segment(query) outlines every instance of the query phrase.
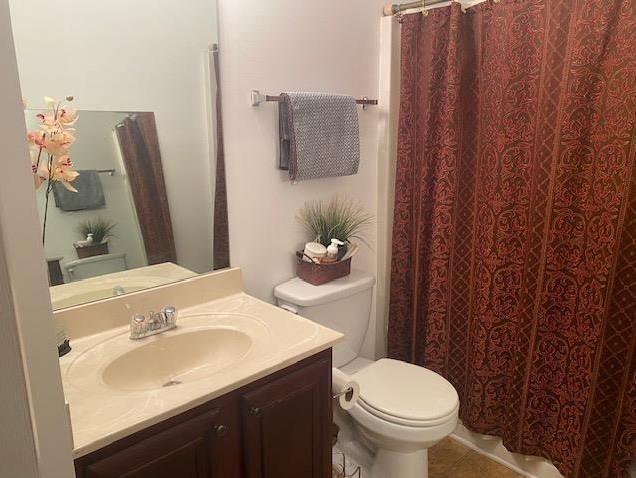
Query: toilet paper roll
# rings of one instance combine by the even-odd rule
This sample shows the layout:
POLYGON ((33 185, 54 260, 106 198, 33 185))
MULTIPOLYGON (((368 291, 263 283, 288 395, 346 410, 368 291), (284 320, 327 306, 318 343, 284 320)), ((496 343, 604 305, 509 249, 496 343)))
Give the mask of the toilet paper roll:
POLYGON ((332 368, 332 391, 333 395, 338 401, 340 407, 344 410, 351 410, 359 398, 360 392, 360 388, 358 383, 350 377, 336 368, 332 368))

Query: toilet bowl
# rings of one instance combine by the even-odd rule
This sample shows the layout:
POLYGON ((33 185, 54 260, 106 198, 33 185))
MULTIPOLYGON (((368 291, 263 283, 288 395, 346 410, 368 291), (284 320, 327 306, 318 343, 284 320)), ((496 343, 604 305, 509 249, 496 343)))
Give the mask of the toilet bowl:
POLYGON ((359 356, 369 320, 374 279, 358 271, 349 276, 317 287, 296 278, 276 287, 275 292, 279 306, 343 333, 346 339, 332 349, 334 366, 351 375, 360 385, 360 398, 352 409, 348 411, 360 440, 369 450, 373 456, 369 465, 371 478, 426 478, 428 474, 427 450, 452 432, 457 425, 459 404, 457 392, 449 382, 436 373, 423 367, 392 359, 367 360, 359 356))
POLYGON ((437 374, 425 368, 390 359, 383 359, 372 363, 352 376, 360 385, 360 399, 350 412, 361 434, 372 447, 375 455, 370 475, 375 478, 397 476, 406 478, 427 476, 427 450, 452 432, 457 424, 459 403, 457 393, 450 383, 437 374))

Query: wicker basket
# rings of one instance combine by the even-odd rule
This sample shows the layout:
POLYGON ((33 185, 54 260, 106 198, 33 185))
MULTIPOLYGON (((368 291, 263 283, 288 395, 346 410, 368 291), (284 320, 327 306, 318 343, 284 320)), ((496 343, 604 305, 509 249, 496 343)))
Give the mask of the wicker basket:
POLYGON ((108 242, 102 242, 101 244, 97 244, 80 247, 75 247, 78 258, 82 259, 99 255, 109 254, 108 242))
POLYGON ((338 262, 322 264, 316 264, 303 260, 303 252, 296 252, 297 260, 297 265, 296 272, 298 277, 307 282, 313 285, 321 285, 339 278, 349 275, 351 270, 351 258, 338 262))

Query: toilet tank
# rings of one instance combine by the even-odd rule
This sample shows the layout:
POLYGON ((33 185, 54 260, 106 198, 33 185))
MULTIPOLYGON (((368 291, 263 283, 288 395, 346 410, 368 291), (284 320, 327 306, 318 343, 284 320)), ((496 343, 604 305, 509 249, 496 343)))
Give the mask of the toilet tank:
POLYGON ((82 259, 71 261, 65 264, 65 268, 70 281, 76 281, 106 274, 123 271, 127 269, 125 253, 113 253, 94 256, 82 259))
POLYGON ((279 285, 275 288, 274 292, 278 305, 313 321, 344 334, 344 340, 333 347, 333 363, 334 367, 340 367, 358 357, 368 328, 372 301, 372 293, 375 280, 372 276, 353 270, 350 275, 319 286, 315 286, 296 278, 279 285))

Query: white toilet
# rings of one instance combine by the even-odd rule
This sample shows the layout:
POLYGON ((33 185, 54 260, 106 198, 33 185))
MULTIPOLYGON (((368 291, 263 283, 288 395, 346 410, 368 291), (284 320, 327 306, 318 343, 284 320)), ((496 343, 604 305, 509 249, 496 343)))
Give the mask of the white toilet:
POLYGON ((73 282, 93 277, 127 270, 126 253, 113 253, 93 256, 87 258, 74 260, 65 264, 65 268, 69 281, 73 282))
POLYGON ((358 356, 367 330, 370 316, 374 278, 355 271, 346 277, 320 286, 314 286, 296 278, 277 286, 274 291, 279 306, 344 334, 346 339, 333 347, 333 365, 354 378, 360 384, 360 398, 357 404, 349 411, 362 442, 372 449, 371 478, 424 478, 428 476, 427 450, 455 430, 458 419, 459 402, 457 393, 451 384, 441 376, 425 368, 390 359, 382 359, 375 362, 358 356))

